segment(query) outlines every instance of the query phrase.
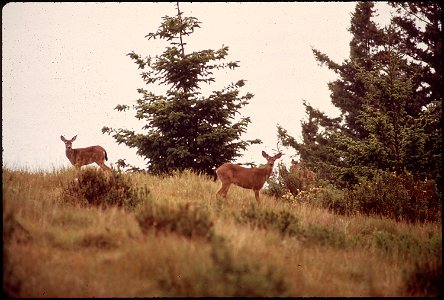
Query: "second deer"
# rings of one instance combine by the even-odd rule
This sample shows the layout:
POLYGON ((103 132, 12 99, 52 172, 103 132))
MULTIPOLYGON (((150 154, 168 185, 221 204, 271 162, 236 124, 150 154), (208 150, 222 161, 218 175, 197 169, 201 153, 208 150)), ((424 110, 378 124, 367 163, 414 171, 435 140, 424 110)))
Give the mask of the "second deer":
POLYGON ((73 166, 79 171, 82 166, 90 164, 95 162, 96 164, 100 166, 103 171, 111 171, 111 168, 105 165, 104 161, 108 159, 106 150, 102 147, 97 145, 84 148, 73 149, 72 146, 73 141, 76 139, 77 135, 70 140, 65 139, 61 134, 60 138, 65 144, 66 151, 65 152, 67 157, 73 166))
POLYGON ((221 182, 221 186, 217 194, 225 198, 231 184, 234 184, 246 189, 253 189, 257 203, 260 203, 259 194, 260 189, 262 188, 265 182, 271 175, 274 163, 278 159, 283 155, 280 152, 272 157, 268 155, 265 151, 262 151, 262 155, 267 161, 266 165, 258 168, 245 168, 239 165, 231 163, 225 163, 216 169, 217 176, 221 182))

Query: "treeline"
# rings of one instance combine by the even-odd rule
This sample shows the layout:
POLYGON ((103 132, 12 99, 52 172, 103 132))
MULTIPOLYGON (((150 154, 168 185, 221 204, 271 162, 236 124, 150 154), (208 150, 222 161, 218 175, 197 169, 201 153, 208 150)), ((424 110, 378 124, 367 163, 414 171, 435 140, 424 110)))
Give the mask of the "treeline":
MULTIPOLYGON (((341 64, 333 61, 327 55, 316 49, 312 50, 317 61, 336 73, 340 78, 328 84, 331 94, 331 102, 342 112, 338 118, 331 118, 305 101, 306 119, 302 121, 302 141, 298 141, 283 128, 278 125, 278 134, 283 144, 295 149, 302 165, 316 173, 318 180, 324 180, 338 189, 345 189, 350 193, 354 193, 353 201, 347 202, 347 207, 361 207, 363 212, 383 212, 413 220, 423 219, 420 213, 406 213, 414 207, 421 207, 426 210, 441 210, 442 177, 441 140, 442 79, 441 48, 442 25, 441 20, 441 6, 436 2, 389 2, 396 11, 392 16, 390 24, 382 28, 373 19, 377 13, 372 2, 358 2, 352 16, 349 30, 353 35, 350 45, 350 57, 341 64), (385 185, 377 194, 360 191, 364 185, 375 187, 385 185)), ((291 190, 289 175, 284 170, 280 175, 280 183, 291 190)), ((436 211, 434 219, 440 214, 436 211)))

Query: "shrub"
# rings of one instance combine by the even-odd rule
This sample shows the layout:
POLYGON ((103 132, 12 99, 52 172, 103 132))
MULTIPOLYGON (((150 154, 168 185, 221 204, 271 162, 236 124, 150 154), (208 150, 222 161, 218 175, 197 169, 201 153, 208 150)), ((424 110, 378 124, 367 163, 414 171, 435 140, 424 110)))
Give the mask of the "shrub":
POLYGON ((189 203, 179 203, 175 204, 165 203, 157 203, 150 198, 147 198, 139 211, 136 212, 136 219, 143 232, 149 232, 152 228, 156 232, 162 231, 165 232, 173 232, 189 238, 196 236, 211 238, 214 233, 214 224, 210 217, 208 210, 201 206, 193 205, 189 203))
POLYGON ((79 239, 78 243, 83 247, 92 247, 106 250, 107 249, 113 249, 118 247, 118 244, 114 238, 108 235, 102 234, 87 234, 85 235, 79 239))
POLYGON ((141 201, 142 197, 149 193, 149 191, 145 186, 145 189, 137 189, 132 186, 129 175, 114 171, 111 173, 106 173, 92 168, 88 168, 80 171, 78 178, 71 180, 63 190, 62 193, 63 199, 73 203, 79 203, 82 205, 90 205, 107 207, 108 206, 116 206, 128 208, 135 208, 141 201))
POLYGON ((280 173, 283 179, 285 186, 289 189, 291 193, 295 196, 302 191, 307 191, 314 187, 316 183, 316 174, 312 171, 305 167, 304 164, 296 162, 297 161, 292 160, 292 164, 289 171, 284 167, 280 168, 280 173))
POLYGON ((300 231, 299 222, 297 218, 293 215, 287 211, 283 210, 276 212, 272 210, 265 209, 265 210, 257 208, 255 205, 251 205, 248 209, 245 209, 240 212, 240 215, 235 216, 235 217, 239 223, 246 223, 252 226, 264 229, 273 229, 279 231, 283 235, 296 235, 300 231))
POLYGON ((303 228, 298 238, 307 244, 312 244, 324 246, 328 246, 340 248, 345 248, 353 243, 357 241, 350 238, 347 238, 346 234, 337 230, 333 228, 329 228, 313 224, 309 224, 308 226, 303 228))
POLYGON ((329 210, 336 214, 349 215, 359 212, 369 215, 378 215, 397 220, 398 221, 402 220, 412 222, 438 221, 442 216, 441 212, 442 208, 441 195, 434 181, 430 180, 419 181, 414 179, 412 174, 405 172, 399 175, 382 171, 378 171, 371 179, 365 178, 361 178, 359 183, 350 189, 339 189, 330 184, 304 191, 297 190, 298 194, 293 199, 303 202, 308 202, 315 205, 329 210))
POLYGON ((218 280, 217 283, 223 287, 223 296, 246 297, 259 297, 288 296, 288 287, 282 274, 269 265, 264 272, 260 264, 255 264, 250 262, 242 257, 238 258, 233 255, 223 239, 219 238, 212 239, 211 250, 211 257, 215 265, 218 280))
POLYGON ((347 190, 342 190, 337 188, 330 184, 328 185, 305 192, 301 193, 297 196, 298 199, 309 202, 315 206, 327 209, 337 214, 344 215, 349 214, 347 215, 353 214, 356 210, 356 204, 352 198, 347 197, 348 193, 347 190))
POLYGON ((272 177, 267 181, 268 185, 266 192, 268 195, 273 196, 280 198, 284 196, 289 191, 293 196, 297 196, 300 192, 304 191, 308 191, 312 189, 315 185, 316 180, 313 172, 302 166, 295 167, 295 164, 288 171, 284 164, 280 163, 277 168, 278 170, 277 175, 272 177))
POLYGON ((268 195, 273 197, 280 198, 288 192, 288 188, 285 186, 281 173, 281 169, 285 169, 285 166, 281 163, 279 163, 278 168, 278 172, 273 174, 267 181, 267 186, 264 190, 264 193, 268 195))
POLYGON ((419 242, 416 248, 416 252, 412 252, 411 255, 415 261, 413 268, 407 269, 404 273, 404 282, 409 295, 414 296, 437 296, 442 295, 442 233, 437 232, 429 236, 427 240, 419 242))
MULTIPOLYGON (((261 263, 252 263, 248 257, 241 256, 234 256, 226 240, 220 236, 214 235, 208 241, 210 246, 209 263, 197 263, 193 269, 185 268, 181 268, 176 264, 167 262, 165 266, 161 268, 159 274, 156 278, 159 285, 163 290, 168 291, 168 296, 183 297, 255 297, 289 296, 289 289, 282 272, 272 266, 261 263)), ((203 257, 201 260, 206 261, 203 257)))
POLYGON ((440 258, 434 259, 424 260, 415 263, 415 266, 412 271, 408 272, 404 275, 405 280, 405 284, 408 294, 412 296, 438 296, 442 295, 442 256, 438 257, 440 258))
POLYGON ((436 221, 441 219, 442 215, 441 213, 442 207, 441 195, 437 186, 434 180, 416 180, 412 174, 408 172, 404 172, 397 177, 400 185, 401 185, 406 189, 410 197, 408 205, 405 210, 404 217, 409 220, 422 222, 427 221, 436 221))
POLYGON ((406 172, 400 175, 380 171, 371 179, 364 179, 349 192, 348 199, 349 202, 354 201, 358 208, 362 213, 379 215, 398 220, 404 220, 412 222, 437 221, 441 216, 441 202, 439 193, 433 181, 425 181, 423 182, 414 180, 412 175, 406 172))

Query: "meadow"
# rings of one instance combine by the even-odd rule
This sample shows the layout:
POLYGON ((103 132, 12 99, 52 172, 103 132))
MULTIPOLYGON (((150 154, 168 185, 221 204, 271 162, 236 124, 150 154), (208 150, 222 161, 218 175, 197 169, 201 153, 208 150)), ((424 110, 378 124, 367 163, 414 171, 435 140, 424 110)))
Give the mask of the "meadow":
POLYGON ((63 169, 46 172, 2 168, 3 234, 3 294, 14 297, 141 297, 226 296, 357 297, 390 296, 435 296, 442 293, 442 222, 409 223, 376 216, 360 215, 338 215, 305 202, 290 201, 261 194, 261 204, 256 204, 253 191, 231 186, 226 200, 215 198, 220 183, 206 176, 185 172, 162 177, 141 173, 120 174, 119 180, 113 181, 111 188, 104 185, 103 190, 115 193, 102 198, 112 204, 100 205, 101 197, 89 202, 75 195, 85 195, 85 185, 89 191, 94 188, 78 180, 75 169, 63 169))

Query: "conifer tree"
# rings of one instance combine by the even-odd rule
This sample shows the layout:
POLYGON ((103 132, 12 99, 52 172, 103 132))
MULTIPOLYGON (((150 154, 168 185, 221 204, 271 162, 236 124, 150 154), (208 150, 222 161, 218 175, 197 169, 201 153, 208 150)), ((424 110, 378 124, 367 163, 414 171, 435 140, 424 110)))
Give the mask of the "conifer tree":
MULTIPOLYGON (((195 17, 184 17, 177 2, 177 13, 174 17, 165 16, 157 31, 146 36, 148 40, 153 39, 165 40, 170 44, 161 55, 144 57, 133 52, 127 54, 143 71, 141 77, 147 85, 165 85, 169 87, 165 95, 158 95, 148 89, 138 88, 141 97, 133 107, 136 112, 135 118, 146 122, 141 133, 122 128, 118 129, 103 127, 102 132, 112 135, 119 144, 123 143, 131 148, 137 148, 137 154, 147 160, 147 170, 156 174, 169 173, 175 170, 190 169, 200 173, 213 174, 214 168, 225 162, 240 156, 240 151, 246 149, 249 144, 260 143, 260 139, 244 141, 240 138, 250 122, 250 118, 240 116, 240 109, 248 104, 253 95, 249 93, 241 95, 239 89, 245 85, 245 80, 239 80, 218 91, 213 91, 210 95, 204 96, 199 91, 200 85, 214 82, 213 72, 220 69, 234 69, 240 66, 238 61, 222 62, 227 58, 229 47, 223 46, 218 50, 204 50, 187 53, 185 39, 200 27, 200 23, 195 17)), ((122 112, 130 109, 130 105, 118 105, 115 109, 122 112)), ((128 167, 123 160, 120 160, 120 165, 128 167)))
POLYGON ((340 185, 348 185, 356 183, 359 176, 371 177, 376 170, 393 171, 400 172, 404 170, 411 172, 419 179, 428 177, 436 180, 439 185, 441 178, 441 97, 442 83, 438 82, 436 72, 441 70, 440 57, 440 35, 442 31, 439 16, 442 12, 432 4, 412 4, 398 3, 404 10, 408 9, 407 17, 401 14, 395 16, 390 25, 379 29, 372 20, 375 13, 372 2, 358 2, 351 20, 350 32, 354 35, 350 44, 350 59, 341 64, 331 61, 328 56, 313 48, 316 59, 338 74, 341 78, 329 84, 332 102, 341 112, 340 118, 330 118, 320 111, 305 103, 308 120, 302 122, 303 142, 298 142, 282 128, 277 129, 284 145, 292 146, 297 150, 303 162, 319 172, 319 176, 340 185), (415 22, 411 20, 412 14, 416 16, 415 22), (421 21, 425 30, 419 29, 421 21))

